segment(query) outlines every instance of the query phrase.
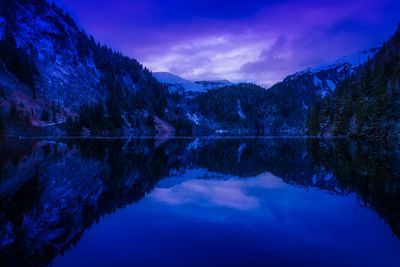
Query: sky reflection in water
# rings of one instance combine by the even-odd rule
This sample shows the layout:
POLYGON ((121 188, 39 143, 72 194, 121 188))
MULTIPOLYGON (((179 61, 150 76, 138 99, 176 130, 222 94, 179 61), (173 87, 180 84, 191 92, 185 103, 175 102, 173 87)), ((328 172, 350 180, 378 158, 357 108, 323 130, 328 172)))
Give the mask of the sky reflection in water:
POLYGON ((125 140, 72 140, 59 143, 44 141, 0 144, 0 266, 50 265, 62 266, 289 266, 399 266, 400 226, 400 149, 396 146, 375 146, 341 140, 253 139, 224 139, 172 140, 161 143, 154 139, 125 140))
POLYGON ((56 266, 67 266, 88 257, 88 263, 123 265, 128 262, 134 262, 139 265, 172 266, 180 265, 211 266, 219 266, 223 265, 238 266, 292 265, 299 266, 391 266, 396 261, 400 246, 397 238, 392 236, 390 229, 375 213, 359 206, 354 196, 337 196, 314 189, 308 190, 286 184, 279 178, 269 173, 243 179, 237 177, 227 176, 214 179, 198 179, 205 176, 212 177, 205 169, 189 170, 182 177, 163 180, 157 186, 145 199, 108 218, 90 231, 73 253, 56 262, 56 266))

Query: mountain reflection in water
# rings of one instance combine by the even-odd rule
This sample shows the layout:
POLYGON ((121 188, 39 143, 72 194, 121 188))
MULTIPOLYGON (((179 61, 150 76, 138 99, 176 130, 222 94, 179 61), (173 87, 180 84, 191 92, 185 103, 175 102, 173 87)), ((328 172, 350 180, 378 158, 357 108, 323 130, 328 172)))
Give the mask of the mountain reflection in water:
POLYGON ((135 253, 131 253, 133 258, 119 257, 120 264, 157 265, 210 265, 225 265, 308 264, 335 263, 331 256, 340 262, 353 256, 354 264, 368 264, 396 265, 394 255, 399 248, 400 226, 400 150, 395 146, 384 145, 376 146, 344 140, 282 139, 211 139, 201 138, 161 142, 151 139, 111 140, 70 140, 57 142, 43 141, 14 141, 0 144, 0 266, 63 265, 76 264, 77 257, 82 265, 93 263, 93 259, 86 250, 87 259, 74 255, 75 249, 85 251, 86 242, 95 248, 98 244, 90 243, 91 236, 114 235, 117 243, 119 233, 129 235, 130 231, 140 226, 142 230, 131 236, 135 253), (337 255, 322 254, 305 257, 296 245, 305 247, 324 247, 337 255), (345 247, 348 239, 360 244, 369 240, 376 246, 372 253, 364 247, 345 247), (118 222, 118 226, 106 233, 102 221, 118 222), (154 244, 166 244, 159 251, 142 240, 154 244), (171 244, 165 234, 175 235, 176 243, 171 244), (156 222, 159 236, 151 233, 156 222), (394 237, 384 231, 389 225, 394 237), (219 253, 209 254, 219 244, 219 253), (251 251, 239 244, 247 244, 252 247, 251 251), (194 248, 190 251, 183 251, 183 246, 194 248), (123 210, 131 212, 126 219, 123 210), (156 260, 151 254, 161 254, 156 260), (365 262, 359 258, 366 253, 365 262), (186 239, 190 234, 194 241, 186 239), (385 221, 380 221, 374 213, 385 221))

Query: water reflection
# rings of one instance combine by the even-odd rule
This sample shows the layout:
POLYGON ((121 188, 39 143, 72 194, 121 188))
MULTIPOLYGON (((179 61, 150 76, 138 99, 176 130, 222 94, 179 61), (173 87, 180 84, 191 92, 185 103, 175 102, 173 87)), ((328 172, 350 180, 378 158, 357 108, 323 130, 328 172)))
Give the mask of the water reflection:
MULTIPOLYGON (((186 212, 215 220, 226 219, 226 213, 221 213, 220 208, 245 212, 246 216, 231 215, 245 223, 249 221, 249 216, 268 218, 264 222, 271 228, 282 222, 284 217, 302 212, 312 217, 312 210, 327 209, 337 203, 324 195, 344 196, 355 195, 360 207, 366 207, 374 211, 387 222, 395 235, 400 236, 400 192, 399 187, 400 153, 396 146, 375 146, 341 140, 255 139, 202 139, 172 140, 165 142, 149 139, 127 140, 72 140, 60 142, 8 142, 0 146, 0 253, 1 265, 48 265, 53 259, 71 249, 81 239, 85 232, 105 216, 143 199, 164 205, 174 212, 186 212), (303 195, 308 191, 314 191, 311 195, 303 195)), ((295 230, 295 225, 284 225, 287 233, 295 230)))

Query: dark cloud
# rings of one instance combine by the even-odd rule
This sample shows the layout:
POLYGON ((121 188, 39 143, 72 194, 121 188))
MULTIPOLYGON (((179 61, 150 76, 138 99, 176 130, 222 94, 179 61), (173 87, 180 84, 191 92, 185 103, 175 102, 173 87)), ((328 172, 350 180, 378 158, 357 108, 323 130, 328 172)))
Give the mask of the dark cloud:
POLYGON ((263 1, 252 0, 235 2, 224 0, 197 0, 189 1, 167 0, 57 0, 57 2, 68 8, 81 23, 82 27, 101 41, 139 60, 154 71, 170 71, 189 79, 201 80, 206 79, 230 79, 234 81, 248 80, 264 84, 271 84, 291 73, 312 65, 319 64, 377 45, 384 40, 389 38, 397 26, 398 14, 400 2, 395 0, 355 0, 351 1, 337 0, 307 0, 263 1))

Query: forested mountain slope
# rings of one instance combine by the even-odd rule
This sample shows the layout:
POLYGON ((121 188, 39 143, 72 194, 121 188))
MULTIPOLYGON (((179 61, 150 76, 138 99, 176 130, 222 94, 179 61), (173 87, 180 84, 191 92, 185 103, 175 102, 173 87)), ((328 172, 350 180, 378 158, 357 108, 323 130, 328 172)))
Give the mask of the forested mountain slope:
POLYGON ((247 133, 271 135, 305 135, 307 131, 307 116, 309 108, 318 100, 326 98, 333 94, 343 81, 359 70, 360 66, 376 53, 378 49, 371 49, 324 65, 313 67, 289 76, 268 90, 253 84, 242 84, 227 86, 201 94, 189 101, 190 112, 188 114, 188 118, 197 124, 217 129, 240 133, 247 133))
MULTIPOLYGON (((157 121, 166 121, 173 125, 176 124, 179 112, 171 102, 167 88, 159 83, 146 68, 136 61, 100 44, 78 27, 67 13, 44 0, 21 0, 9 1, 1 0, 0 5, 0 104, 4 123, 9 129, 19 123, 25 123, 24 130, 30 125, 39 126, 53 122, 65 122, 68 116, 75 117, 79 114, 84 114, 77 123, 69 124, 70 131, 80 132, 81 128, 86 128, 97 134, 120 134, 131 131, 144 132, 155 131, 157 121)), ((173 126, 168 127, 171 131, 173 126)))
POLYGON ((278 125, 281 132, 292 134, 306 134, 307 130, 307 116, 309 109, 317 100, 326 98, 333 94, 337 88, 348 77, 352 74, 357 72, 360 67, 364 63, 377 52, 377 49, 372 49, 346 57, 334 62, 310 68, 298 73, 289 76, 279 83, 275 85, 268 90, 270 94, 275 95, 279 100, 275 102, 277 112, 275 125, 278 125))
POLYGON ((375 57, 371 57, 360 72, 350 76, 335 92, 331 97, 319 101, 309 113, 308 123, 310 135, 348 135, 357 137, 381 139, 398 137, 400 130, 400 88, 399 84, 400 72, 400 24, 399 29, 388 42, 384 43, 375 57))

